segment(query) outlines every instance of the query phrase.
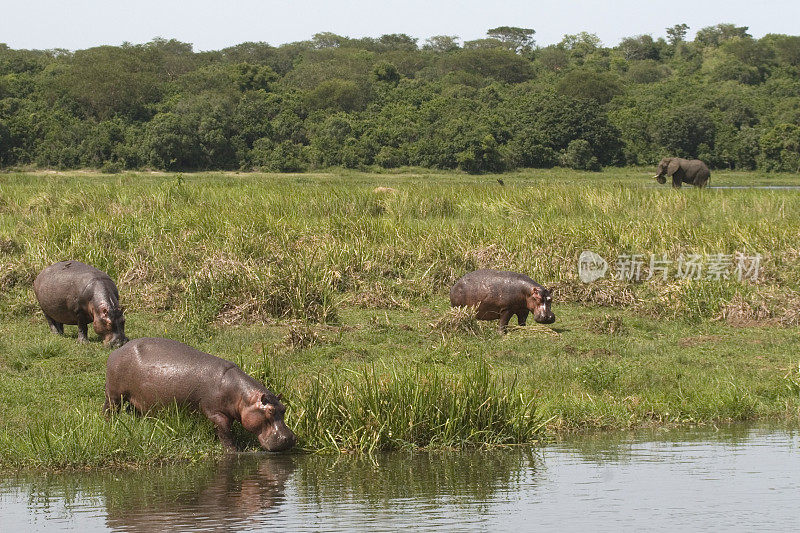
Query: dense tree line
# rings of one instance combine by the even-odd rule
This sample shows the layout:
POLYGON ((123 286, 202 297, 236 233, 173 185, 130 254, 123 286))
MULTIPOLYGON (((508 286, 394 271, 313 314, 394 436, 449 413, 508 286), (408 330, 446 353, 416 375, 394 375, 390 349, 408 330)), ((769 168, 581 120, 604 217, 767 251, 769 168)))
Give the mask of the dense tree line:
POLYGON ((652 164, 665 155, 700 157, 716 168, 800 171, 800 37, 772 34, 754 40, 744 27, 725 24, 700 29, 693 41, 686 41, 687 25, 667 27, 664 38, 640 35, 623 39, 617 47, 604 47, 594 34, 566 35, 559 44, 537 48, 532 29, 509 27, 490 28, 486 38, 460 44, 457 36, 436 35, 421 43, 403 33, 356 40, 331 33, 316 34, 311 40, 278 46, 250 42, 213 52, 194 52, 190 44, 159 38, 142 45, 103 46, 72 52, 61 50, 16 50, 0 43, 0 166, 93 167, 108 170, 147 168, 171 170, 244 169, 291 171, 338 166, 354 168, 416 166, 477 172, 560 165, 592 170, 604 165, 652 164))

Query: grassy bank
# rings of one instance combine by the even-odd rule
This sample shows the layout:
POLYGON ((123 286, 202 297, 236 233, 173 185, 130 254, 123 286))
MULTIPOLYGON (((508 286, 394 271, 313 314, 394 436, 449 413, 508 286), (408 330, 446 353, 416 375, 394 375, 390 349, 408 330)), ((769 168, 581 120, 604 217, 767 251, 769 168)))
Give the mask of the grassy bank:
MULTIPOLYGON (((73 327, 68 338, 52 337, 36 305, 30 284, 45 265, 68 257, 90 262, 116 278, 128 313, 128 336, 167 336, 231 359, 287 397, 289 421, 307 450, 379 450, 400 447, 467 446, 536 441, 549 432, 589 428, 624 428, 655 424, 696 423, 769 417, 796 420, 800 417, 800 383, 797 354, 800 276, 800 202, 795 190, 671 190, 647 180, 650 170, 625 169, 595 174, 552 170, 503 175, 504 187, 492 176, 439 175, 430 173, 297 175, 3 174, 0 178, 0 460, 4 466, 56 466, 135 464, 196 458, 221 452, 206 422, 177 410, 144 420, 124 414, 108 422, 100 416, 106 352, 99 343, 77 346, 73 327), (447 324, 447 289, 458 276, 479 266, 519 270, 555 289, 557 322, 550 328, 527 326, 501 338, 489 325, 447 324), (636 283, 605 278, 587 286, 577 279, 576 258, 586 248, 611 261, 619 254, 762 254, 761 275, 754 281, 669 279, 636 283), (394 191, 375 193, 375 186, 393 187, 394 191)), ((714 173, 713 184, 795 184, 793 176, 714 173)))

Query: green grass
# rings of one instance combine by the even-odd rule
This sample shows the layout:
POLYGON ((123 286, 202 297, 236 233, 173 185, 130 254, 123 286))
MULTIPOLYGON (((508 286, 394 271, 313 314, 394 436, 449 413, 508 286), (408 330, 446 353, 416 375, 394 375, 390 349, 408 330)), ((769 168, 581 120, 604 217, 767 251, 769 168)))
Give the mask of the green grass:
MULTIPOLYGON (((772 418, 796 422, 800 417, 800 379, 797 355, 800 277, 797 237, 800 232, 800 203, 796 190, 673 190, 653 184, 651 169, 616 169, 597 174, 556 169, 505 174, 502 188, 494 177, 428 173, 263 175, 257 174, 0 174, 0 460, 2 467, 68 467, 146 464, 196 459, 223 453, 207 421, 177 409, 151 417, 101 417, 106 350, 98 342, 77 345, 73 326, 62 339, 51 334, 35 304, 31 282, 40 268, 67 257, 92 263, 116 278, 128 316, 128 336, 167 336, 234 361, 286 397, 289 425, 297 430, 301 450, 369 452, 396 448, 486 446, 538 441, 555 432, 772 418), (518 270, 555 289, 557 322, 551 327, 530 325, 500 336, 493 326, 448 312, 447 291, 457 277, 480 266, 518 270), (577 279, 576 258, 586 248, 612 260, 617 254, 762 253, 763 275, 755 282, 701 280, 636 283, 606 279, 586 286, 577 279), (395 193, 373 193, 377 185, 394 187, 395 193)), ((796 176, 717 172, 712 184, 797 184, 796 176)), ((238 438, 249 447, 256 443, 240 429, 238 438)))

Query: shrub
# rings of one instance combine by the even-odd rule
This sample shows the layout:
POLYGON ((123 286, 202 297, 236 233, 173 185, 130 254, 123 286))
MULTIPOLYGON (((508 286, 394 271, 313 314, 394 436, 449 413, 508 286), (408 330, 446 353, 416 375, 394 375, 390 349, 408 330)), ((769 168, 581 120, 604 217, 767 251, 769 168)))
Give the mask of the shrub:
POLYGON ((577 139, 570 142, 567 148, 561 158, 561 165, 577 170, 586 170, 597 171, 601 170, 600 164, 594 155, 588 141, 581 139, 577 139))

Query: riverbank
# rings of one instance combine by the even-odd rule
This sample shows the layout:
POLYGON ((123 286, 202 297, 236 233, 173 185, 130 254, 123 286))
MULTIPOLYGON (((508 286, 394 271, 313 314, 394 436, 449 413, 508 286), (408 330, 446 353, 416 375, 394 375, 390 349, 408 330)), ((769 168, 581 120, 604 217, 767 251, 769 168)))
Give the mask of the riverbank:
MULTIPOLYGON (((50 334, 30 287, 40 268, 65 257, 92 263, 116 278, 125 305, 128 337, 159 336, 173 338, 236 362, 286 397, 289 423, 306 451, 376 451, 396 448, 482 446, 539 441, 559 432, 771 418, 792 421, 800 420, 800 379, 797 356, 800 274, 796 236, 800 233, 798 193, 785 190, 672 190, 653 186, 647 170, 613 169, 598 174, 556 170, 498 175, 337 173, 325 175, 0 174, 0 289, 0 464, 4 468, 35 467, 51 468, 138 465, 198 459, 223 453, 206 421, 175 409, 151 418, 101 417, 106 350, 97 342, 78 346, 74 326, 63 339, 50 334), (473 323, 448 313, 447 289, 460 274, 482 266, 522 271, 555 290, 556 323, 549 327, 531 324, 500 337, 489 323, 473 323), (732 264, 727 278, 678 279, 675 269, 680 255, 737 255, 760 256, 760 272, 752 279, 737 279, 732 264), (668 277, 645 279, 613 279, 616 257, 656 254, 673 262, 668 277), (610 262, 608 276, 586 285, 577 278, 577 257, 588 248, 610 262)), ((714 173, 713 184, 795 184, 797 178, 747 173, 714 173)), ((240 430, 240 441, 255 444, 240 430)))
MULTIPOLYGON (((558 322, 551 327, 530 325, 501 336, 488 325, 473 332, 443 333, 430 327, 446 310, 446 300, 437 300, 417 310, 384 310, 342 309, 338 325, 303 325, 283 323, 267 326, 213 327, 200 336, 157 315, 130 312, 127 329, 136 335, 172 337, 234 361, 284 395, 289 408, 287 419, 300 438, 300 448, 309 451, 375 451, 395 448, 485 446, 542 440, 557 433, 594 429, 614 430, 642 427, 704 424, 765 418, 795 422, 800 420, 800 377, 795 349, 799 338, 796 328, 761 327, 737 328, 718 322, 661 321, 626 312, 571 304, 557 305, 558 322)), ((66 338, 53 336, 39 316, 1 323, 3 363, 0 368, 2 417, 0 456, 3 467, 36 467, 117 466, 193 460, 222 453, 209 424, 200 417, 171 409, 152 418, 137 418, 124 413, 107 421, 101 415, 106 351, 98 341, 79 346, 71 327, 66 338)), ((251 447, 256 443, 240 430, 238 438, 251 447)))

